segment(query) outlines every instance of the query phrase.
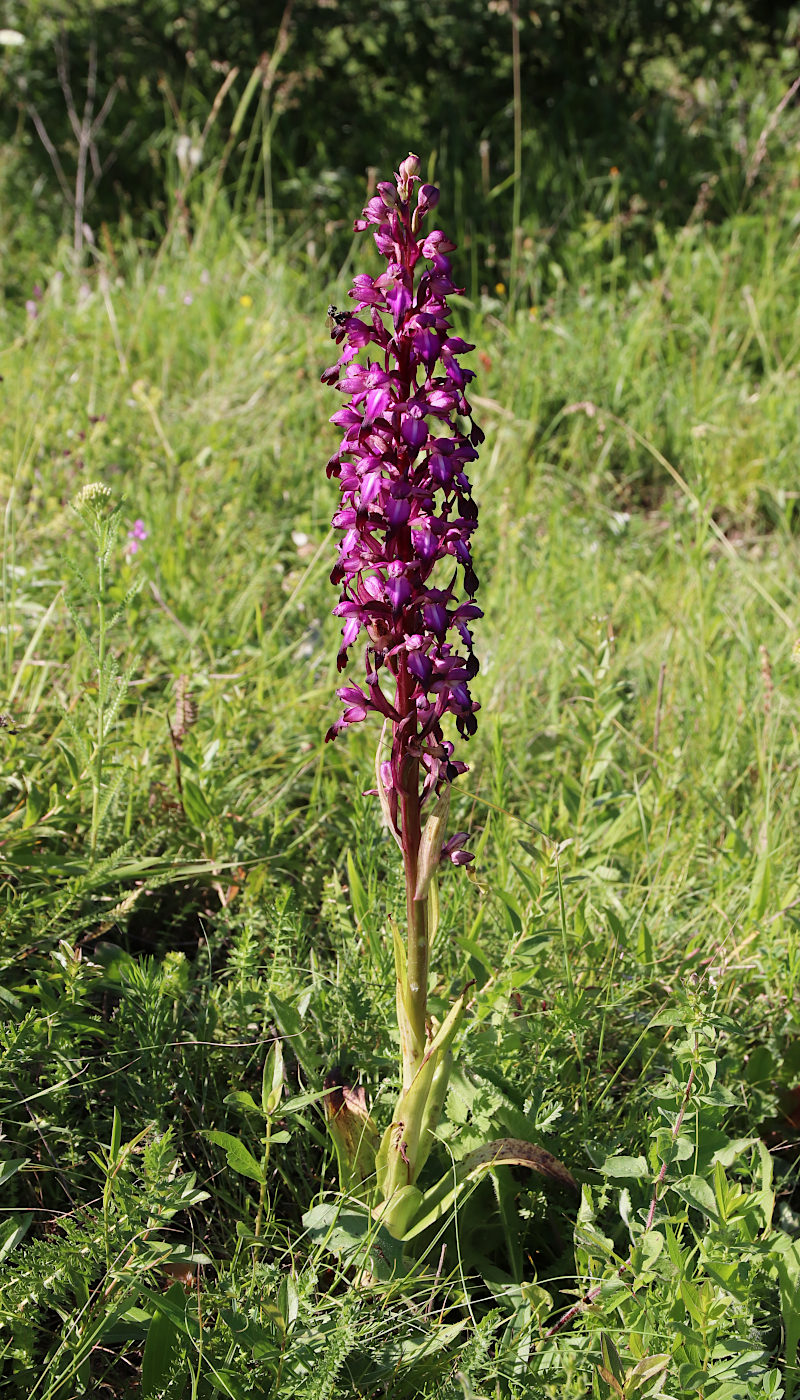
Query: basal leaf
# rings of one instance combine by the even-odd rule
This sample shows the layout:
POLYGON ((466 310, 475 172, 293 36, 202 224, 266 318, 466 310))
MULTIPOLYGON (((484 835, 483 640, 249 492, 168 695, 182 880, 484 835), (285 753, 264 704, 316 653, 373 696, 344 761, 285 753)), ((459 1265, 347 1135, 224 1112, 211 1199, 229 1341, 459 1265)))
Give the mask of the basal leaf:
POLYGON ((179 1348, 181 1334, 172 1310, 185 1307, 185 1293, 181 1283, 175 1282, 167 1292, 166 1299, 172 1304, 170 1311, 157 1306, 149 1325, 141 1365, 141 1393, 144 1400, 154 1400, 165 1384, 179 1348))
POLYGON ((402 1243, 392 1237, 386 1229, 374 1221, 368 1212, 349 1205, 342 1207, 332 1203, 321 1203, 303 1216, 303 1223, 313 1242, 326 1248, 344 1263, 368 1267, 377 1280, 385 1281, 402 1272, 402 1243))

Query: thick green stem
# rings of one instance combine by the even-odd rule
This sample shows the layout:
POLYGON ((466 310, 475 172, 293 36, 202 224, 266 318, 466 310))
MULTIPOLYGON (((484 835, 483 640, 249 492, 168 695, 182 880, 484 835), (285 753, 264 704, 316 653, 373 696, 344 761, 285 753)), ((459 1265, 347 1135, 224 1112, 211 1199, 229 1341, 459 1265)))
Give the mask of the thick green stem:
MULTIPOLYGON (((427 897, 415 900, 421 835, 419 784, 419 760, 406 751, 400 764, 400 791, 401 835, 405 874, 407 907, 407 940, 405 985, 398 984, 398 1002, 402 1001, 405 1014, 401 1019, 401 1026, 405 1024, 406 1034, 403 1038, 403 1081, 405 1090, 414 1078, 425 1051, 427 1036, 427 1002, 429 950, 427 897)), ((406 693, 410 688, 410 678, 403 667, 398 677, 398 697, 404 714, 406 693)))
POLYGON ((262 1160, 262 1179, 260 1185, 256 1219, 254 1229, 254 1236, 260 1239, 265 1208, 267 1185, 267 1171, 269 1163, 271 1136, 271 1118, 267 1117, 265 1126, 264 1149, 262 1160))
POLYGON ((426 1033, 428 969, 428 936, 427 897, 420 900, 414 898, 417 882, 420 827, 418 798, 414 797, 402 801, 404 837, 407 828, 412 837, 413 844, 404 852, 407 904, 408 939, 407 944, 407 1003, 408 1015, 415 1041, 419 1048, 418 1061, 424 1052, 426 1033))

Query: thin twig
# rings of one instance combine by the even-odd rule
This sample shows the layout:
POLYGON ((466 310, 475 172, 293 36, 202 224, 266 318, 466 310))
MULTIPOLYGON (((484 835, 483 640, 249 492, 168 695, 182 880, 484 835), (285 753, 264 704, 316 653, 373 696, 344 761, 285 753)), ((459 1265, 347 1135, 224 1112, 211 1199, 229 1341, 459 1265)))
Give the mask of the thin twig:
POLYGON ((36 108, 29 102, 26 109, 33 122, 38 135, 51 161, 64 196, 70 205, 74 206, 74 195, 68 183, 56 149, 36 108))
POLYGON ((68 43, 63 29, 55 44, 57 74, 69 122, 77 143, 77 153, 74 188, 69 183, 56 148, 37 109, 30 102, 25 106, 40 139, 50 159, 64 197, 73 214, 73 250, 77 258, 83 253, 86 206, 104 173, 114 161, 114 152, 102 163, 97 148, 96 139, 105 123, 122 85, 122 80, 117 78, 107 93, 99 109, 95 114, 98 72, 97 47, 94 41, 89 45, 88 68, 83 114, 79 116, 70 78, 68 43), (92 178, 87 178, 91 166, 92 178))

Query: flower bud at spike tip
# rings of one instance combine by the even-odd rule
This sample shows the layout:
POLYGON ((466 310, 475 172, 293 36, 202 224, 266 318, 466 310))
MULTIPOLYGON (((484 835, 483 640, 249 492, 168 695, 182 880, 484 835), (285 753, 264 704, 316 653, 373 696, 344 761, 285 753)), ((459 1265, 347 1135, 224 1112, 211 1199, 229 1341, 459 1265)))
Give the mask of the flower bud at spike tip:
POLYGON ((418 157, 411 152, 408 157, 401 163, 397 175, 397 185, 399 197, 402 202, 408 202, 412 186, 412 182, 418 178, 420 165, 418 157))

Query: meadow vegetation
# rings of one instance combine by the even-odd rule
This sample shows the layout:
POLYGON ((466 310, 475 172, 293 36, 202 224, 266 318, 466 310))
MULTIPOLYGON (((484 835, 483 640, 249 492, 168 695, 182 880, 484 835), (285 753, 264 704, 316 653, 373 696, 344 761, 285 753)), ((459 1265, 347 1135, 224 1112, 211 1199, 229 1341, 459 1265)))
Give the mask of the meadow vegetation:
MULTIPOLYGON (((514 1167, 496 1167, 404 1250, 343 1202, 320 1094, 331 1070, 363 1088, 381 1127, 398 1088, 391 917, 403 917, 403 876, 370 787, 378 732, 363 724, 325 747, 337 704, 333 513, 331 395, 318 381, 332 354, 324 314, 370 255, 342 239, 338 263, 317 256, 322 228, 265 239, 262 203, 239 202, 213 166, 192 171, 149 247, 126 220, 99 230, 82 255, 4 210, 0 238, 15 260, 0 313, 0 492, 3 502, 1 631, 3 796, 0 808, 0 1375, 6 1395, 34 1400, 377 1396, 488 1400, 792 1397, 800 1336, 798 884, 798 424, 800 123, 785 82, 746 70, 722 136, 674 226, 645 203, 624 164, 570 168, 553 187, 553 227, 510 238, 487 271, 455 203, 456 174, 430 156, 464 294, 453 302, 478 375, 471 401, 487 437, 473 475, 481 525, 473 540, 485 619, 477 624, 479 721, 450 825, 471 832, 476 866, 442 877, 430 1003, 437 1015, 474 984, 430 1179, 489 1137, 510 1136, 550 1150, 580 1183, 580 1198, 514 1167)), ((351 215, 365 198, 364 176, 352 176, 351 215)))

